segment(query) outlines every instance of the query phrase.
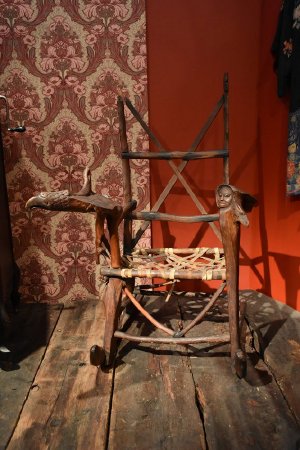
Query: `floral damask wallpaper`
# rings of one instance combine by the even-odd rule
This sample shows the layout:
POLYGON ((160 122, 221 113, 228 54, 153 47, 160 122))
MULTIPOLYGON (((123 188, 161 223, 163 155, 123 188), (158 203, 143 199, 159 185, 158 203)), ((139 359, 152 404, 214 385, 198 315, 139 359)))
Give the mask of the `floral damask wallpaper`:
MULTIPOLYGON (((4 132, 5 160, 16 262, 21 270, 21 285, 20 290, 23 300, 48 301, 80 300, 97 293, 97 278, 95 268, 94 217, 88 214, 53 212, 34 210, 31 217, 25 211, 25 202, 38 192, 68 189, 76 193, 82 185, 82 171, 87 164, 91 167, 94 191, 110 196, 122 204, 123 197, 122 176, 116 105, 116 99, 119 94, 128 96, 147 121, 147 92, 145 14, 145 0, 0 0, 0 37, 1 47, 0 94, 7 95, 9 102, 12 125, 25 124, 27 129, 26 133, 10 135, 4 132)), ((138 199, 141 208, 147 208, 149 197, 148 165, 143 161, 137 160, 133 165, 134 198, 138 199)), ((148 139, 126 110, 129 121, 128 136, 132 149, 148 149, 148 139)), ((147 235, 141 245, 146 245, 147 235)))

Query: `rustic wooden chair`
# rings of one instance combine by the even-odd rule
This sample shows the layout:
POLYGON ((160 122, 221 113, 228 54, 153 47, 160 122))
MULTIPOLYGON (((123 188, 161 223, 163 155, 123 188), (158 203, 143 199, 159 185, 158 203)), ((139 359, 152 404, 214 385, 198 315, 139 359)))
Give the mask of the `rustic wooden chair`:
MULTIPOLYGON (((239 293, 238 289, 240 224, 248 225, 247 214, 255 204, 255 199, 231 185, 229 179, 228 116, 228 78, 225 74, 223 93, 205 124, 196 137, 189 151, 166 151, 127 98, 118 97, 118 112, 122 162, 124 178, 124 203, 123 207, 100 195, 93 193, 91 189, 91 177, 88 167, 85 173, 85 184, 78 194, 71 194, 67 191, 51 193, 43 193, 29 200, 27 207, 39 207, 50 209, 89 212, 96 212, 96 247, 100 249, 100 253, 109 253, 109 264, 100 266, 100 274, 106 278, 106 289, 103 297, 105 308, 105 327, 102 345, 95 344, 90 351, 91 364, 102 367, 111 365, 117 352, 117 343, 120 338, 136 342, 174 344, 185 345, 203 343, 215 343, 229 342, 233 369, 242 378, 246 369, 246 359, 241 340, 241 328, 239 312, 239 293), (177 280, 220 280, 220 285, 200 313, 185 328, 174 330, 159 322, 136 297, 134 287, 136 278, 165 279, 167 283, 171 283, 168 300, 177 280), (156 248, 148 249, 135 247, 152 220, 192 223, 208 222, 217 237, 224 244, 221 249, 219 244, 214 248, 156 248), (150 211, 136 212, 137 203, 132 197, 130 166, 130 159, 153 159, 166 160, 174 174, 155 203, 150 211), (190 160, 198 160, 207 158, 221 158, 223 162, 223 179, 216 189, 216 202, 218 209, 215 214, 208 214, 199 199, 194 193, 183 176, 182 171, 190 160), (219 336, 189 336, 189 331, 202 320, 213 306, 227 287, 229 326, 229 334, 219 336), (157 211, 178 179, 182 184, 201 214, 194 216, 181 216, 157 211), (162 337, 140 336, 131 335, 123 331, 120 318, 126 310, 128 301, 166 336, 162 337), (126 105, 152 141, 158 148, 158 152, 131 152, 127 143, 126 124, 124 109, 126 105), (196 151, 200 143, 222 108, 224 112, 224 146, 223 150, 196 151), (122 257, 120 251, 119 234, 121 221, 124 232, 122 257), (145 221, 133 236, 133 220, 145 221), (105 220, 109 233, 109 240, 105 236, 105 220), (173 164, 174 158, 182 161, 180 165, 173 164), (219 222, 218 228, 214 222, 219 222)), ((99 263, 99 253, 97 249, 97 260, 99 263)))
MULTIPOLYGON (((229 176, 228 119, 228 78, 225 74, 223 93, 206 123, 199 133, 188 151, 166 151, 128 99, 118 98, 119 125, 124 177, 124 203, 126 212, 122 214, 112 223, 108 222, 111 234, 111 265, 101 267, 101 274, 108 278, 106 291, 104 295, 105 311, 105 327, 103 345, 94 345, 91 350, 91 362, 97 365, 111 364, 115 356, 117 339, 121 338, 130 341, 156 343, 184 344, 230 342, 232 365, 238 375, 242 377, 246 369, 246 359, 241 343, 239 313, 239 293, 238 289, 240 224, 249 225, 246 213, 251 210, 255 203, 255 199, 230 185, 229 176), (220 280, 220 285, 202 311, 183 329, 174 330, 158 322, 134 296, 134 279, 146 277, 164 279, 172 282, 171 292, 176 280, 220 280), (223 248, 186 248, 182 249, 168 248, 136 248, 137 243, 149 224, 152 220, 167 221, 177 221, 187 223, 209 222, 217 238, 223 242, 223 248), (156 202, 150 212, 135 212, 136 203, 132 198, 130 163, 131 159, 153 159, 166 160, 172 169, 174 174, 156 202), (182 175, 183 170, 190 160, 198 160, 204 158, 223 158, 223 180, 216 190, 216 201, 219 211, 209 215, 182 175), (205 315, 213 306, 223 291, 227 286, 230 335, 203 337, 189 337, 188 332, 203 319, 205 315), (161 330, 165 337, 134 336, 117 329, 122 308, 122 294, 156 327, 161 330), (178 216, 157 211, 178 179, 181 183, 202 215, 195 216, 178 216), (128 147, 124 109, 125 104, 159 150, 157 152, 130 152, 128 147), (223 150, 207 151, 196 151, 206 132, 222 108, 224 109, 224 146, 223 150), (121 218, 124 223, 123 254, 121 258, 118 240, 118 227, 121 218), (133 237, 132 220, 143 220, 144 222, 133 237), (179 166, 174 164, 173 159, 183 160, 179 166), (213 223, 219 221, 219 228, 213 223)), ((103 227, 98 235, 103 235, 103 227)))

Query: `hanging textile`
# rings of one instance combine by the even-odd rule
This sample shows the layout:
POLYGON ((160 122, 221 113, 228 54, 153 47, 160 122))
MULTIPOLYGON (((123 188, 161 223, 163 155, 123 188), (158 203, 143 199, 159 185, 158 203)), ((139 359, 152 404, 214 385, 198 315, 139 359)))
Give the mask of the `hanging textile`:
POLYGON ((290 96, 290 104, 288 140, 287 175, 287 193, 290 195, 300 195, 300 0, 284 0, 281 9, 276 33, 272 47, 272 52, 275 58, 275 69, 277 73, 278 87, 278 96, 281 97, 287 94, 290 96))

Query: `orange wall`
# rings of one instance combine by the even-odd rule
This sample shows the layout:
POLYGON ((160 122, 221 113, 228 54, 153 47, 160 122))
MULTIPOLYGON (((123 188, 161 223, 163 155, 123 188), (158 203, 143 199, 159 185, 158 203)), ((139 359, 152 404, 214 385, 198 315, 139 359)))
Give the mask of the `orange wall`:
MULTIPOLYGON (((276 78, 273 72, 270 48, 277 22, 280 0, 253 0, 247 3, 234 0, 202 2, 198 0, 152 0, 147 2, 148 67, 149 75, 149 116, 150 126, 168 149, 187 149, 191 143, 221 94, 223 73, 228 71, 230 80, 230 120, 231 182, 243 190, 256 195, 260 206, 250 215, 251 227, 243 230, 241 243, 243 260, 239 287, 257 289, 300 310, 299 281, 299 250, 300 246, 299 231, 300 218, 299 207, 300 199, 287 198, 285 193, 287 125, 287 102, 276 98, 276 78)), ((173 224, 169 225, 155 223, 153 230, 153 246, 189 246, 197 229, 194 225, 173 224)), ((220 167, 215 171, 216 161, 190 162, 187 170, 183 172, 195 189, 202 183, 214 187, 219 183, 220 167)), ((171 173, 166 163, 152 164, 151 199, 153 205, 161 187, 168 183, 171 173)), ((177 185, 166 205, 168 212, 195 213, 181 186, 177 185)), ((221 148, 222 140, 222 125, 219 119, 200 149, 221 148)), ((213 209, 214 200, 211 196, 207 205, 208 211, 213 209)), ((198 231, 197 239, 203 235, 198 231)))

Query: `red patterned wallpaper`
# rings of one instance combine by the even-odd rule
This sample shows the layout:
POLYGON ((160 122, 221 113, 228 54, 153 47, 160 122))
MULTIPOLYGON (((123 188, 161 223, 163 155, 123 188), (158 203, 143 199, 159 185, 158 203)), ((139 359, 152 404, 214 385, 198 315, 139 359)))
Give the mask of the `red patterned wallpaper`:
MULTIPOLYGON (((117 94, 127 95, 147 120, 146 38, 145 33, 145 0, 0 0, 0 38, 1 48, 0 93, 8 97, 13 125, 26 123, 27 132, 13 136, 4 134, 7 180, 16 260, 21 270, 21 292, 23 300, 46 301, 59 301, 81 299, 96 294, 97 288, 93 226, 94 216, 75 213, 62 213, 34 210, 31 217, 24 210, 25 202, 33 195, 41 191, 69 190, 76 193, 81 187, 83 169, 87 164, 91 167, 94 191, 111 197, 122 204, 123 192, 116 105, 117 94)), ((138 159, 133 165, 134 197, 138 199, 141 208, 147 208, 149 197, 148 165, 138 159)), ((127 111, 129 122, 128 137, 132 147, 147 150, 149 141, 127 111)), ((150 237, 145 236, 142 246, 150 237)))

